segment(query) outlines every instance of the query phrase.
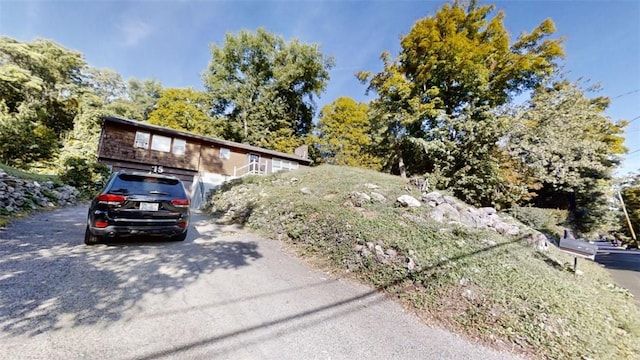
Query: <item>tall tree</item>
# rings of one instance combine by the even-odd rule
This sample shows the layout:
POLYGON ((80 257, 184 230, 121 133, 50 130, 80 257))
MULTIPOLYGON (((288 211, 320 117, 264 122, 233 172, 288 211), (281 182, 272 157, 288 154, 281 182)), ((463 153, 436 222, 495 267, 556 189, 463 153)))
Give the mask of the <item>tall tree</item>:
POLYGON ((38 117, 38 107, 26 102, 22 102, 15 111, 10 111, 3 100, 0 100, 0 162, 16 167, 27 169, 34 162, 50 159, 56 152, 58 148, 59 136, 54 131, 43 124, 38 117))
POLYGON ((82 83, 82 70, 86 64, 80 53, 66 49, 52 41, 39 39, 29 43, 24 43, 5 37, 0 37, 0 91, 2 124, 0 128, 0 139, 13 143, 5 143, 0 150, 0 161, 27 168, 31 162, 50 159, 60 147, 62 138, 73 126, 73 120, 77 113, 78 105, 75 93, 82 83))
POLYGON ((160 81, 152 79, 139 80, 135 78, 131 78, 127 84, 127 99, 132 102, 134 109, 134 113, 128 118, 141 121, 145 121, 149 119, 150 114, 156 107, 163 93, 163 88, 160 81))
POLYGON ((126 84, 119 73, 109 69, 101 69, 89 67, 86 67, 83 72, 82 83, 86 89, 86 91, 90 91, 99 98, 103 106, 117 100, 124 99, 127 97, 127 88, 126 84))
POLYGON ((518 107, 511 117, 511 127, 504 140, 505 147, 515 159, 519 159, 528 170, 543 186, 537 192, 539 196, 534 200, 538 206, 569 208, 581 229, 591 229, 597 224, 597 220, 608 207, 607 197, 611 182, 613 172, 620 162, 620 157, 626 150, 623 145, 623 131, 626 121, 614 122, 603 114, 610 100, 600 97, 588 98, 578 84, 562 81, 548 86, 541 86, 534 93, 530 101, 518 107))
POLYGON ((363 103, 359 103, 349 97, 342 97, 337 99, 330 104, 323 107, 320 113, 314 137, 312 141, 326 163, 376 169, 379 168, 379 161, 371 153, 372 142, 370 121, 368 117, 368 106, 363 103))
POLYGON ((399 135, 398 143, 406 147, 410 144, 420 144, 425 155, 406 165, 409 172, 435 172, 441 174, 442 181, 467 200, 477 204, 490 204, 493 196, 486 196, 488 184, 493 184, 494 191, 499 191, 500 179, 498 167, 500 156, 496 145, 505 127, 494 113, 495 108, 507 103, 513 96, 538 85, 556 70, 556 60, 563 55, 560 39, 544 39, 555 32, 553 21, 547 19, 529 34, 523 34, 512 44, 503 23, 504 13, 500 12, 490 19, 494 6, 477 6, 477 1, 455 1, 451 4, 445 4, 435 15, 418 20, 407 35, 401 39, 402 51, 396 61, 387 60, 388 66, 379 74, 359 73, 361 80, 370 80, 369 89, 379 93, 379 103, 389 103, 384 92, 394 93, 401 89, 392 83, 401 78, 408 93, 403 95, 401 112, 384 105, 380 111, 388 118, 403 113, 395 133, 399 135))
POLYGON ((370 102, 370 116, 372 120, 372 132, 375 138, 376 152, 383 160, 383 168, 387 170, 395 170, 402 178, 406 178, 405 158, 407 150, 413 150, 411 139, 418 134, 409 135, 411 130, 415 130, 421 128, 421 116, 423 112, 427 112, 433 108, 428 105, 423 106, 416 98, 412 98, 414 84, 408 80, 399 64, 393 60, 388 52, 383 52, 380 57, 384 65, 384 69, 381 73, 374 75, 367 72, 360 72, 356 75, 362 83, 370 82, 366 92, 376 91, 379 97, 370 102))
POLYGON ((91 162, 96 160, 101 126, 101 115, 118 116, 141 121, 146 120, 149 113, 156 105, 162 86, 157 80, 146 80, 142 81, 135 79, 125 82, 119 73, 108 69, 98 69, 86 66, 82 71, 82 82, 73 95, 78 105, 76 115, 73 121, 73 128, 64 136, 62 149, 57 157, 57 163, 64 163, 70 158, 79 158, 91 162))
POLYGON ((150 113, 148 122, 154 124, 168 127, 179 130, 187 131, 207 136, 217 136, 213 118, 208 117, 209 109, 208 99, 205 93, 190 88, 182 89, 170 88, 163 91, 162 95, 157 104, 157 108, 150 113))
POLYGON ((314 96, 319 96, 326 87, 329 77, 329 70, 333 65, 333 58, 323 56, 317 44, 304 44, 296 40, 286 42, 282 37, 270 33, 260 28, 256 32, 242 31, 237 34, 227 34, 224 42, 221 46, 214 44, 211 48, 212 59, 203 75, 205 86, 212 100, 214 113, 227 119, 223 136, 227 139, 282 151, 291 151, 302 143, 311 130, 315 107, 314 96))

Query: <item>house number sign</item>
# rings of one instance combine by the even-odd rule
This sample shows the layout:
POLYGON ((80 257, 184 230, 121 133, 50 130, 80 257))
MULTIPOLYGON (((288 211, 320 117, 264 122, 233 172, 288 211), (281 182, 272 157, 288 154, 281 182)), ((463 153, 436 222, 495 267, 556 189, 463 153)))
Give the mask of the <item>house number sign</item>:
POLYGON ((155 173, 163 173, 163 171, 164 171, 162 166, 158 165, 154 165, 153 167, 152 165, 152 172, 155 173))

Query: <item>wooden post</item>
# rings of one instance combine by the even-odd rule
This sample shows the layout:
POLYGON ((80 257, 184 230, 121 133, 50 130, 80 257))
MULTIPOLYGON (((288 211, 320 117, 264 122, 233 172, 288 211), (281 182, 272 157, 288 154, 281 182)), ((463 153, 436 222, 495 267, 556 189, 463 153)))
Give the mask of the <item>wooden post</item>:
POLYGON ((629 227, 632 238, 633 240, 637 247, 638 245, 638 244, 636 236, 632 225, 627 211, 625 205, 625 204, 620 191, 618 191, 618 195, 621 202, 622 208, 626 218, 627 223, 629 227))

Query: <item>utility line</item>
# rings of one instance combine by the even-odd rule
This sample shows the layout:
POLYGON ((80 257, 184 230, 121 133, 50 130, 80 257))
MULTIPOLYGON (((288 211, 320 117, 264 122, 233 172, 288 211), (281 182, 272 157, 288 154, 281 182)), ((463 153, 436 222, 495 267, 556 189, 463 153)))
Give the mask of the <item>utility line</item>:
POLYGON ((640 92, 640 89, 636 89, 636 90, 631 91, 614 97, 610 99, 615 99, 623 97, 629 95, 639 92, 640 92))

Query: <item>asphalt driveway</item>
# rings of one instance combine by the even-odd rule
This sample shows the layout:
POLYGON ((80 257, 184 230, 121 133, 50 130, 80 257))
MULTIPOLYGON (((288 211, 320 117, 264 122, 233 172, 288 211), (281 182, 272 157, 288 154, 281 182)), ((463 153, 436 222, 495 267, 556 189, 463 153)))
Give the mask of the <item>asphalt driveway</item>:
POLYGON ((223 228, 213 224, 206 216, 194 216, 186 242, 129 241, 90 247, 83 245, 86 207, 79 206, 46 212, 16 221, 0 232, 0 351, 2 359, 385 359, 507 359, 515 357, 474 344, 446 331, 426 326, 414 316, 370 289, 343 279, 336 279, 311 268, 285 251, 277 241, 265 240, 236 228, 223 228))
POLYGON ((606 268, 617 283, 628 290, 634 297, 640 306, 640 250, 636 249, 627 250, 612 246, 609 242, 597 241, 598 251, 595 260, 606 268))

